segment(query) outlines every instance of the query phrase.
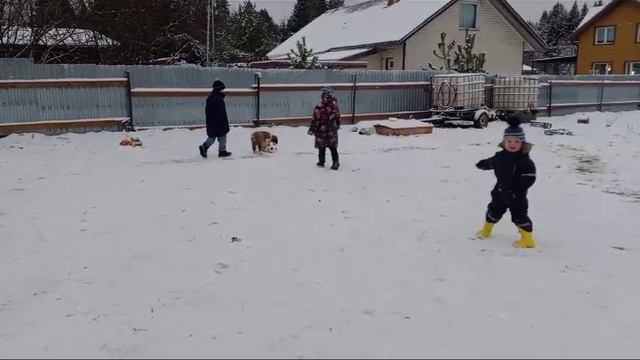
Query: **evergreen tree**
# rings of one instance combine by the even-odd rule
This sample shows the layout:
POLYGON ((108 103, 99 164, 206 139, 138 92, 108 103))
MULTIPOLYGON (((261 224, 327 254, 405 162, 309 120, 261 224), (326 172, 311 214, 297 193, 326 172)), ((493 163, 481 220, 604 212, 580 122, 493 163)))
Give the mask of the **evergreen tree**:
POLYGON ((312 69, 319 68, 318 57, 313 55, 313 50, 307 46, 305 37, 302 37, 302 41, 297 40, 296 46, 297 50, 291 49, 289 54, 287 54, 288 58, 291 63, 291 67, 297 69, 312 69))
POLYGON ((293 10, 293 12, 287 23, 287 29, 289 33, 294 34, 326 11, 328 7, 326 0, 297 0, 293 10))
POLYGON ((569 25, 569 34, 576 30, 582 19, 579 7, 578 8, 577 0, 575 0, 568 14, 567 22, 569 25))
POLYGON ((470 34, 468 28, 465 32, 465 41, 463 45, 457 45, 454 61, 455 66, 454 69, 460 73, 475 73, 484 72, 483 68, 486 61, 485 53, 474 54, 473 52, 475 43, 476 34, 470 34))
POLYGON ((589 10, 588 4, 584 3, 582 8, 581 11, 581 22, 583 18, 584 19, 587 14, 589 10))
POLYGON ((536 28, 538 33, 547 44, 548 46, 549 32, 549 13, 545 10, 544 10, 541 16, 536 28))
POLYGON ((556 47, 564 41, 570 33, 570 29, 571 25, 568 20, 568 14, 563 4, 558 1, 552 8, 551 12, 549 14, 549 25, 547 38, 545 39, 548 45, 552 47, 556 47))
POLYGON ((327 7, 329 10, 338 8, 344 6, 344 0, 327 0, 327 7))
POLYGON ((287 21, 283 19, 278 27, 279 35, 279 42, 281 43, 287 40, 291 35, 288 31, 287 26, 287 21))
POLYGON ((263 59, 270 50, 275 47, 278 41, 278 27, 266 10, 258 11, 255 6, 251 1, 248 0, 239 6, 238 11, 232 14, 229 20, 229 39, 233 47, 229 49, 227 62, 248 62, 263 59))

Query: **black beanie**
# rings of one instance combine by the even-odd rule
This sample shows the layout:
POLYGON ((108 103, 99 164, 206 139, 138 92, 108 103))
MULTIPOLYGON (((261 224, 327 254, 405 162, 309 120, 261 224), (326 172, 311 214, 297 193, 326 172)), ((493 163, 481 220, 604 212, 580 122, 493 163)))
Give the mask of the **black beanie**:
POLYGON ((225 89, 226 88, 225 84, 221 81, 219 80, 215 80, 213 83, 213 90, 221 91, 225 89))
POLYGON ((506 122, 510 125, 504 130, 504 137, 515 137, 519 138, 522 142, 526 142, 525 131, 519 126, 522 122, 522 118, 520 114, 517 113, 507 116, 506 122))

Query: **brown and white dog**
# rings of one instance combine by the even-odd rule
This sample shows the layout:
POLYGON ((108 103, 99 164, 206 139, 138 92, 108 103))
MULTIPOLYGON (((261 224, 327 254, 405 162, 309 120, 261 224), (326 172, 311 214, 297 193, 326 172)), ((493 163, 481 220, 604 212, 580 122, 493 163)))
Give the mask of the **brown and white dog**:
POLYGON ((252 133, 251 138, 252 149, 254 153, 259 152, 257 153, 268 152, 274 152, 276 147, 274 146, 278 144, 278 138, 276 135, 272 135, 269 131, 260 130, 252 133))

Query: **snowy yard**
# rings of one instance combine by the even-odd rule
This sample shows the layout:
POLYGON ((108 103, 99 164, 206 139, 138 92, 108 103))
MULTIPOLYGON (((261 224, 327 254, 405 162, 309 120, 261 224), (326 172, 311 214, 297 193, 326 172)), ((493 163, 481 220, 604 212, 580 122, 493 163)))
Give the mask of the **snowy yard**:
POLYGON ((402 138, 357 135, 346 124, 340 134, 341 170, 317 169, 313 141, 304 128, 273 128, 280 138, 279 153, 261 158, 252 157, 248 129, 233 129, 229 139, 230 160, 219 160, 212 147, 209 159, 200 158, 197 147, 204 139, 204 130, 147 131, 135 133, 145 143, 143 148, 120 147, 121 133, 10 136, 0 140, 0 357, 434 357, 439 356, 640 357, 640 111, 635 112, 576 115, 552 118, 554 125, 575 131, 575 136, 545 136, 542 128, 524 126, 540 176, 528 195, 538 249, 520 250, 510 246, 518 235, 507 214, 488 241, 471 238, 482 224, 494 175, 474 168, 476 161, 494 154, 506 124, 493 122, 488 129, 435 129, 433 134, 402 138), (577 117, 590 116, 590 125, 576 124, 577 117))

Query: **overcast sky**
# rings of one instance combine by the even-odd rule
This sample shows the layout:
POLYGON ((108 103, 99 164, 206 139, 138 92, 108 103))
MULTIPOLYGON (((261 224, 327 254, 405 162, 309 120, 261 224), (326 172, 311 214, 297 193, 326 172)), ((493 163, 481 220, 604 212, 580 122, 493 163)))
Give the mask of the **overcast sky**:
MULTIPOLYGON (((559 0, 508 0, 511 5, 516 9, 525 20, 537 21, 544 9, 550 9, 559 0)), ((295 3, 295 0, 252 0, 260 8, 264 8, 268 10, 277 23, 289 16, 295 3)), ((245 0, 229 0, 234 9, 245 0)), ((570 7, 574 0, 560 0, 565 6, 570 7)), ((355 3, 362 2, 362 0, 346 0, 347 5, 355 3)), ((403 1, 430 1, 428 0, 400 0, 403 1)), ((586 1, 578 0, 580 7, 586 1)), ((590 8, 594 1, 588 1, 590 8)))

